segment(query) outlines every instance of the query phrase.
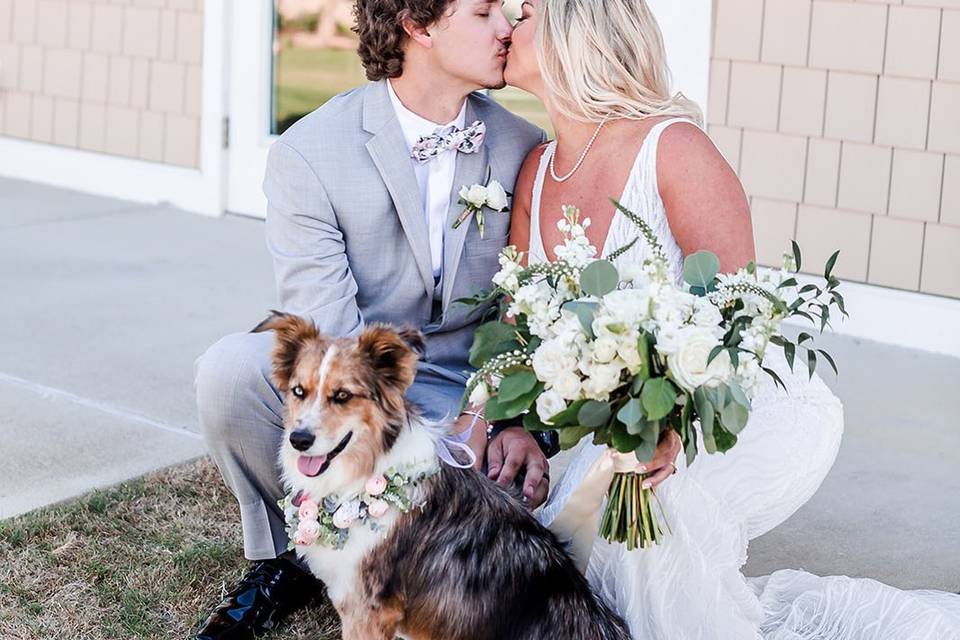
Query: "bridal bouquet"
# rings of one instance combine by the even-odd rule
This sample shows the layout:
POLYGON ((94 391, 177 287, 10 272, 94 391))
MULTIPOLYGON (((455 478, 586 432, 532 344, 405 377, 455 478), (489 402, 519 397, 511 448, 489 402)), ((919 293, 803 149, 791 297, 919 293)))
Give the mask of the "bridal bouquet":
POLYGON ((718 257, 702 250, 684 259, 682 284, 673 280, 665 254, 654 233, 640 217, 613 202, 639 228, 638 238, 601 260, 585 235, 590 219, 580 220, 578 209, 566 206, 558 226, 565 240, 555 250, 556 262, 523 266, 523 255, 511 246, 502 251, 493 289, 463 301, 474 304, 496 303, 497 318, 478 327, 470 354, 470 363, 478 368, 468 382, 465 398, 484 406, 487 420, 503 420, 523 415, 523 425, 530 430, 558 429, 561 447, 571 448, 586 436, 632 459, 616 465, 599 531, 606 539, 625 543, 629 549, 658 543, 662 535, 653 506, 653 491, 643 487, 644 474, 624 469, 650 460, 665 429, 679 433, 689 466, 697 455, 699 437, 707 453, 729 451, 748 422, 753 394, 760 375, 770 375, 779 387, 785 384, 763 361, 770 346, 781 348, 792 370, 798 352, 802 352, 811 377, 820 357, 836 370, 830 354, 814 347, 812 334, 803 331, 794 342, 781 334, 782 321, 796 316, 809 320, 821 333, 828 325, 832 307, 846 315, 838 280, 831 274, 838 252, 827 261, 823 286, 797 283, 802 258, 796 242, 781 271, 760 271, 752 263, 734 274, 720 274, 718 257), (640 241, 648 243, 651 257, 640 264, 613 265, 614 260, 640 241))

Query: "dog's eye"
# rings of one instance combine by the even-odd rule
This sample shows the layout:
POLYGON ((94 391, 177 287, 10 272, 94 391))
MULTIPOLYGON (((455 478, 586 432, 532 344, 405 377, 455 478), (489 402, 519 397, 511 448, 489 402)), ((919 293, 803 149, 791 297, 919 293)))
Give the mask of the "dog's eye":
POLYGON ((342 404, 348 402, 354 395, 348 391, 341 389, 334 394, 333 399, 335 403, 342 404))
POLYGON ((302 398, 305 396, 305 392, 302 386, 298 385, 296 385, 292 390, 293 394, 298 398, 302 398))

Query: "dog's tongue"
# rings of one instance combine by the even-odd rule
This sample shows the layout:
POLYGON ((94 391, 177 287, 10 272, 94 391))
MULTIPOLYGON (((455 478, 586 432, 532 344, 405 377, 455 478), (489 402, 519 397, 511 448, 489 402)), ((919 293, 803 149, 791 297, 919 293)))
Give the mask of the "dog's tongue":
POLYGON ((298 470, 307 477, 316 477, 320 472, 321 469, 327 458, 325 454, 320 456, 300 456, 297 462, 298 470))

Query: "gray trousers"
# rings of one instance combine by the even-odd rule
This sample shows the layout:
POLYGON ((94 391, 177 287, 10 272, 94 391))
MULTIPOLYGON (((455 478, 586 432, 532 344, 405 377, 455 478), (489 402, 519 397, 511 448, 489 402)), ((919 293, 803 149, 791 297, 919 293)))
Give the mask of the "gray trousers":
MULTIPOLYGON (((207 447, 225 482, 239 503, 243 530, 244 554, 248 560, 261 560, 274 558, 285 552, 288 544, 282 512, 276 503, 285 495, 279 479, 278 454, 283 434, 283 399, 270 378, 273 332, 231 334, 218 341, 196 360, 194 372, 200 425, 207 447)), ((461 375, 423 365, 407 395, 428 419, 439 419, 457 414, 466 379, 461 375)))

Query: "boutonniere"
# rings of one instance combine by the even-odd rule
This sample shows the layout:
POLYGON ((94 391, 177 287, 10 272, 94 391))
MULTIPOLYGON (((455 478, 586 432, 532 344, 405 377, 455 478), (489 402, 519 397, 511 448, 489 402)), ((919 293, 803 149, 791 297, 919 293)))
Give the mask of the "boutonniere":
POLYGON ((484 233, 484 209, 488 208, 497 213, 504 213, 508 207, 508 199, 512 194, 508 193, 498 181, 490 180, 491 171, 489 167, 484 184, 475 184, 471 186, 464 186, 460 188, 458 204, 462 205, 466 208, 452 226, 456 229, 473 215, 475 216, 481 239, 484 233))

